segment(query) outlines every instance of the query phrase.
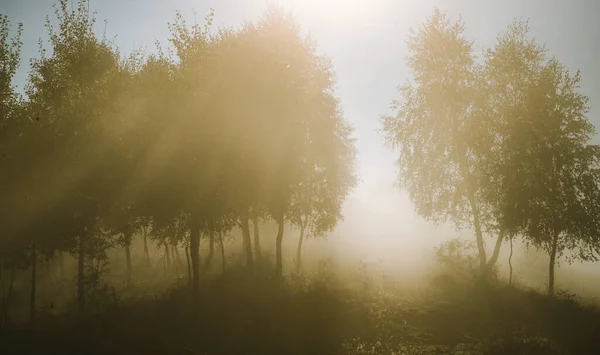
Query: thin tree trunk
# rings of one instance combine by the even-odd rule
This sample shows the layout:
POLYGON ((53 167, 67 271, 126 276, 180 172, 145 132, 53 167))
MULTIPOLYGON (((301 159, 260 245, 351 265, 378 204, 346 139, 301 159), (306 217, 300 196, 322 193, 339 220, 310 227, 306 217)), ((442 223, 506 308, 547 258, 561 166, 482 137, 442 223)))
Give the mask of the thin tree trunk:
POLYGON ((195 295, 199 295, 199 285, 200 277, 199 279, 200 266, 199 243, 199 237, 200 229, 197 222, 195 220, 191 222, 190 239, 190 247, 192 270, 192 285, 193 291, 195 295))
POLYGON ((78 265, 77 286, 78 284, 77 291, 78 311, 82 313, 85 309, 85 289, 84 278, 85 248, 85 234, 88 232, 85 232, 80 235, 79 239, 78 256, 78 265))
POLYGON ((487 261, 487 270, 488 272, 492 271, 492 270, 496 263, 498 259, 502 243, 504 239, 505 234, 504 230, 501 230, 497 238, 494 249, 493 253, 489 261, 487 261))
POLYGON ((276 240, 276 257, 275 274, 276 282, 281 284, 283 276, 282 253, 282 243, 284 231, 284 221, 283 214, 281 211, 276 218, 276 221, 278 225, 278 230, 276 240))
POLYGON ((482 230, 480 222, 479 212, 474 196, 471 195, 469 199, 470 204, 472 213, 476 237, 476 241, 478 250, 480 265, 480 270, 481 276, 485 277, 487 269, 487 257, 484 244, 482 230))
POLYGON ((222 266, 222 270, 223 276, 226 272, 226 263, 224 245, 222 231, 219 231, 219 240, 221 252, 222 266))
POLYGON ((189 247, 189 242, 188 242, 185 247, 185 251, 187 262, 188 280, 189 287, 190 286, 192 286, 192 272, 190 260, 189 247))
POLYGON ((171 257, 169 249, 169 246, 167 242, 164 243, 165 255, 167 268, 170 268, 171 264, 171 257))
POLYGON ((178 246, 173 246, 172 249, 172 253, 174 254, 177 261, 178 267, 183 267, 183 263, 178 250, 178 246))
POLYGON ((166 254, 163 254, 162 262, 163 268, 163 270, 165 278, 167 278, 167 273, 166 260, 165 262, 166 258, 166 254))
POLYGON ((254 241, 254 251, 257 262, 261 260, 262 256, 262 254, 260 244, 260 239, 259 230, 258 219, 255 213, 252 216, 253 231, 254 241))
POLYGON ((242 247, 240 255, 240 258, 242 262, 247 264, 247 251, 246 253, 247 247, 247 243, 248 245, 247 239, 246 239, 244 234, 243 227, 242 228, 242 247))
POLYGON ((513 269, 512 263, 513 251, 513 236, 511 235, 509 240, 510 244, 510 252, 508 261, 509 265, 509 285, 512 285, 513 269))
POLYGON ((54 258, 52 259, 48 259, 44 264, 46 268, 46 277, 42 276, 42 278, 46 280, 48 283, 48 281, 52 282, 57 280, 57 274, 55 264, 55 260, 54 258))
POLYGON ((130 246, 130 241, 126 241, 125 249, 126 263, 126 281, 127 285, 131 285, 132 273, 132 264, 130 246))
POLYGON ((9 322, 10 317, 9 316, 9 308, 12 295, 14 288, 14 283, 16 275, 16 269, 13 265, 10 268, 10 274, 7 289, 4 297, 2 306, 3 310, 4 325, 5 324, 6 326, 9 322))
POLYGON ((145 225, 142 230, 143 232, 143 236, 144 254, 145 260, 148 264, 150 260, 148 247, 147 238, 147 228, 145 225))
POLYGON ((33 322, 35 321, 36 301, 36 280, 37 262, 36 245, 34 240, 31 249, 31 261, 32 269, 31 278, 30 301, 30 321, 33 322))
POLYGON ((302 268, 302 248, 303 242, 305 235, 305 226, 302 226, 300 230, 300 234, 297 247, 296 266, 296 270, 299 274, 302 268))
POLYGON ((59 267, 60 275, 60 279, 63 280, 64 280, 65 276, 64 265, 64 256, 62 251, 59 251, 58 254, 59 267))
POLYGON ((125 260, 126 270, 127 284, 131 283, 131 277, 132 273, 131 266, 131 248, 128 246, 130 245, 125 245, 125 260))
POLYGON ((3 259, 0 255, 0 310, 1 310, 3 305, 4 305, 5 294, 4 287, 4 282, 3 275, 4 277, 3 270, 3 259))
POLYGON ((8 288, 6 302, 6 319, 8 323, 9 318, 8 313, 9 307, 12 300, 12 295, 14 291, 15 287, 15 281, 17 272, 17 268, 14 264, 11 268, 11 273, 8 288))
POLYGON ((3 259, 4 258, 0 257, 0 313, 2 317, 0 321, 0 331, 5 325, 6 320, 5 311, 5 306, 6 300, 5 301, 6 294, 5 296, 4 275, 3 269, 4 267, 3 259))
POLYGON ((215 242, 214 237, 215 232, 213 227, 209 228, 209 252, 206 258, 205 265, 206 270, 207 269, 211 267, 212 261, 214 257, 215 242))
POLYGON ((248 210, 246 209, 240 215, 242 230, 243 239, 245 246, 246 265, 249 273, 253 275, 254 269, 253 256, 252 251, 252 247, 250 237, 249 219, 248 210))
POLYGON ((555 279, 555 265, 557 250, 558 239, 558 235, 556 232, 552 242, 549 265, 549 275, 548 290, 548 294, 550 297, 554 297, 555 279))

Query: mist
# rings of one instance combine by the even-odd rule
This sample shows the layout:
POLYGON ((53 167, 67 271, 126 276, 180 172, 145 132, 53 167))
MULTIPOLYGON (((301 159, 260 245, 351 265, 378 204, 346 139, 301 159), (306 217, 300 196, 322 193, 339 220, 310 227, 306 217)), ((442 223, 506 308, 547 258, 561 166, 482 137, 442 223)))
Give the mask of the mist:
POLYGON ((593 26, 594 4, 578 4, 550 11, 546 3, 485 5, 480 2, 338 1, 298 1, 195 4, 186 0, 169 4, 132 1, 121 4, 83 0, 57 0, 34 9, 15 1, 0 9, 0 352, 10 354, 324 354, 328 355, 419 354, 599 354, 600 310, 600 146, 598 140, 596 53, 588 51, 594 39, 581 31, 578 21, 593 26), (564 18, 569 23, 558 36, 555 27, 564 18))

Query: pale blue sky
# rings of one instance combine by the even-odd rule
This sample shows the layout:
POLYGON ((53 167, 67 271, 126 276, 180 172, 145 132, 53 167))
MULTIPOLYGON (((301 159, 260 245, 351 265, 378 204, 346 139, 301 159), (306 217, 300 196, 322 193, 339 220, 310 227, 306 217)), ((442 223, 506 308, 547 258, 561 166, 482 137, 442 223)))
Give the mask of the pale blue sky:
MULTIPOLYGON (((299 22, 316 38, 320 51, 332 58, 338 77, 337 92, 341 98, 346 117, 355 127, 358 140, 360 172, 363 182, 353 197, 369 204, 369 211, 379 219, 394 217, 395 223, 388 225, 388 229, 404 228, 406 233, 418 232, 425 224, 414 216, 406 194, 395 192, 391 187, 395 172, 394 154, 384 147, 377 131, 379 115, 387 111, 391 100, 397 97, 396 87, 410 78, 404 62, 408 29, 421 23, 437 6, 453 15, 462 14, 467 26, 468 35, 479 44, 490 47, 498 34, 516 17, 529 18, 533 34, 570 68, 582 70, 582 89, 590 98, 591 111, 589 116, 594 123, 599 124, 600 104, 600 27, 597 23, 600 12, 600 1, 588 0, 511 0, 497 1, 475 0, 329 0, 282 0, 281 3, 295 11, 299 22), (354 9, 336 10, 336 6, 351 5, 354 9)), ((168 37, 167 22, 173 19, 176 10, 181 10, 188 18, 192 18, 192 9, 196 9, 200 22, 211 6, 216 12, 216 25, 238 25, 244 20, 255 20, 267 6, 265 0, 173 0, 169 1, 149 0, 91 0, 91 8, 97 11, 99 20, 98 31, 104 31, 103 19, 109 20, 106 30, 109 37, 117 35, 117 43, 123 52, 128 52, 135 46, 154 50, 155 38, 165 44, 168 37)), ((45 15, 52 13, 53 0, 5 0, 0 6, 0 12, 8 15, 13 23, 24 22, 24 56, 23 65, 15 82, 22 88, 28 68, 27 58, 37 55, 37 38, 47 36, 43 27, 45 15)))

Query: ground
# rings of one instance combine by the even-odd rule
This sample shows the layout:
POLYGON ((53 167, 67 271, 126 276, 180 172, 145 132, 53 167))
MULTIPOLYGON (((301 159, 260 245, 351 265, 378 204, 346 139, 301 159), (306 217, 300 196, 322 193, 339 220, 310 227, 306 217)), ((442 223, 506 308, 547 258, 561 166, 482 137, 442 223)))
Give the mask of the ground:
POLYGON ((436 276, 420 287, 405 288, 391 283, 375 285, 367 280, 351 287, 338 280, 334 275, 319 275, 309 278, 295 276, 287 279, 283 286, 278 286, 267 278, 257 277, 249 278, 231 271, 228 277, 203 281, 201 295, 194 297, 183 280, 161 296, 144 296, 140 289, 137 297, 119 302, 100 312, 82 317, 72 315, 40 316, 34 325, 29 324, 3 331, 0 343, 6 354, 269 354, 534 354, 599 354, 600 314, 594 306, 587 306, 575 298, 564 294, 552 299, 538 293, 496 282, 481 283, 448 275, 436 276))

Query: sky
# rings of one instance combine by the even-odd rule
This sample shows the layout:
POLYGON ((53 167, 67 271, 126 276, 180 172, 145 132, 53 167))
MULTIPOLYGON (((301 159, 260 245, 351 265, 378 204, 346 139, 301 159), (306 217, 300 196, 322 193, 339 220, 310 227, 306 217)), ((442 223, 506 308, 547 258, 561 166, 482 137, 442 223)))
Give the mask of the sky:
MULTIPOLYGON (((442 237, 455 232, 447 226, 435 227, 415 215, 407 194, 392 187, 395 176, 395 153, 384 146, 382 137, 378 132, 380 114, 388 113, 391 100, 398 98, 397 87, 412 77, 405 64, 407 54, 406 41, 409 29, 419 25, 430 15, 436 6, 454 16, 461 15, 465 21, 468 37, 480 46, 489 47, 493 45, 496 37, 516 18, 529 19, 532 34, 548 47, 550 54, 554 55, 572 70, 582 70, 582 91, 589 96, 591 109, 589 117, 594 124, 600 125, 600 27, 597 23, 597 16, 600 12, 600 1, 594 0, 436 0, 280 0, 280 4, 293 11, 305 31, 309 32, 317 42, 319 51, 332 59, 338 78, 336 90, 341 100, 346 119, 355 126, 355 134, 358 140, 360 185, 349 199, 348 213, 362 216, 363 220, 346 229, 357 229, 365 235, 387 234, 407 237, 425 233, 442 237)), ((122 52, 127 53, 136 48, 145 48, 150 52, 154 50, 155 39, 166 45, 169 35, 166 23, 174 19, 175 11, 179 10, 192 22, 195 10, 200 23, 210 8, 215 8, 215 26, 238 26, 244 21, 257 20, 269 2, 262 0, 91 0, 91 9, 97 11, 98 22, 97 31, 115 39, 122 52)), ((52 15, 53 0, 4 0, 0 6, 0 13, 7 14, 12 23, 22 22, 24 26, 23 64, 14 82, 22 90, 28 71, 28 58, 37 56, 39 38, 47 38, 44 27, 45 15, 52 15)))

